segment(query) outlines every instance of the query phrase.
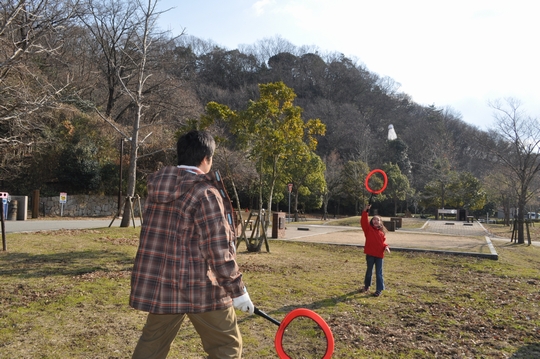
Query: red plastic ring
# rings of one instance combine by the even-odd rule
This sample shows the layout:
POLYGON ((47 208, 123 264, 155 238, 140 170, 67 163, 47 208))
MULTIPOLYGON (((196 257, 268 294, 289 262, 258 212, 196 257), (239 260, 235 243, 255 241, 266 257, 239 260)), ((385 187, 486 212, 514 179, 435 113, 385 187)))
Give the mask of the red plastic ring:
POLYGON ((365 180, 365 186, 367 190, 371 193, 375 195, 377 195, 383 192, 386 188, 388 183, 388 179, 386 174, 383 170, 379 169, 373 169, 367 176, 365 180), (369 180, 374 173, 379 173, 383 176, 384 182, 382 187, 378 190, 372 190, 369 186, 369 180))
POLYGON ((283 335, 288 324, 295 318, 301 316, 307 317, 313 320, 318 324, 325 334, 327 341, 327 349, 325 354, 322 359, 331 359, 334 349, 334 340, 333 335, 330 328, 323 318, 313 311, 303 308, 297 308, 288 313, 283 320, 282 320, 275 337, 275 348, 277 352, 280 359, 291 359, 285 352, 282 346, 283 335))

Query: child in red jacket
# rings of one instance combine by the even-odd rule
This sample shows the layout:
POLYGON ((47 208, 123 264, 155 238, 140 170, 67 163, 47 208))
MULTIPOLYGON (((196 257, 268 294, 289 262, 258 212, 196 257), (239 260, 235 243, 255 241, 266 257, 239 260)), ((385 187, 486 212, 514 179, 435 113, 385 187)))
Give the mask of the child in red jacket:
POLYGON ((361 218, 361 225, 366 239, 365 241, 364 252, 366 255, 367 268, 364 283, 364 287, 360 292, 368 292, 372 281, 372 276, 373 268, 375 265, 376 277, 376 290, 374 294, 376 297, 380 296, 385 287, 384 288, 383 269, 383 264, 384 252, 387 251, 390 253, 390 249, 386 242, 386 229, 383 224, 381 218, 377 216, 372 217, 371 221, 368 220, 368 213, 371 205, 367 204, 363 211, 361 218))

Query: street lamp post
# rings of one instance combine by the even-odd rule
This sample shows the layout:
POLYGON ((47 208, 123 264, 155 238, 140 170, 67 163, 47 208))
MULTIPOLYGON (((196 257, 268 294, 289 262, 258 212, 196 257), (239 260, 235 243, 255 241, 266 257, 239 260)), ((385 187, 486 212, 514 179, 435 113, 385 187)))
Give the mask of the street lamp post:
POLYGON ((288 211, 288 222, 290 222, 290 218, 291 214, 290 210, 291 198, 291 194, 293 186, 292 182, 291 184, 290 182, 288 185, 289 198, 288 211))

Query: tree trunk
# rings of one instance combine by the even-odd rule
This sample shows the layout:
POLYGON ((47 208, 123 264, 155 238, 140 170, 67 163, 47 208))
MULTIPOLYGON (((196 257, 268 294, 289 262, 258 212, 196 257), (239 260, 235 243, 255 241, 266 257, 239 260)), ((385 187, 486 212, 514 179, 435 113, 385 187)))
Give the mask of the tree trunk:
POLYGON ((128 180, 126 196, 126 200, 124 205, 124 209, 121 222, 120 227, 129 227, 130 223, 132 219, 132 212, 133 210, 132 205, 132 200, 135 194, 136 182, 137 151, 137 146, 135 145, 137 136, 134 132, 135 138, 131 141, 130 162, 128 173, 128 180))
POLYGON ((524 231, 525 209, 525 204, 524 195, 522 194, 521 193, 518 199, 518 207, 517 220, 518 224, 517 243, 520 244, 524 244, 524 231))
POLYGON ((133 206, 132 200, 135 194, 136 182, 137 159, 138 151, 138 145, 139 129, 141 114, 141 110, 142 106, 139 106, 139 110, 133 124, 133 129, 131 141, 130 156, 130 161, 128 173, 128 180, 126 196, 128 200, 125 201, 124 210, 120 227, 129 227, 130 223, 130 220, 132 220, 133 206))

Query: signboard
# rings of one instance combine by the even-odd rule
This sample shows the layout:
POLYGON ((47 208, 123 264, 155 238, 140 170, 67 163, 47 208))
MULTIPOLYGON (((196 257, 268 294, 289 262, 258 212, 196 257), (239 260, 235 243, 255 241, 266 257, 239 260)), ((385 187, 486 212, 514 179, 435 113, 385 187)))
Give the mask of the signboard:
POLYGON ((0 192, 0 198, 2 199, 2 203, 5 204, 7 204, 10 198, 9 194, 6 192, 0 192))
POLYGON ((438 213, 441 214, 457 214, 457 210, 455 209, 438 209, 438 213))
POLYGON ((63 216, 64 205, 67 201, 67 193, 63 192, 61 192, 60 195, 61 212, 61 216, 63 216))
POLYGON ((288 189, 289 193, 292 192, 293 184, 291 183, 288 184, 288 189))
POLYGON ((10 201, 10 197, 8 193, 9 192, 0 192, 0 197, 2 200, 2 204, 1 204, 3 211, 3 219, 7 219, 8 211, 8 201, 10 201))

